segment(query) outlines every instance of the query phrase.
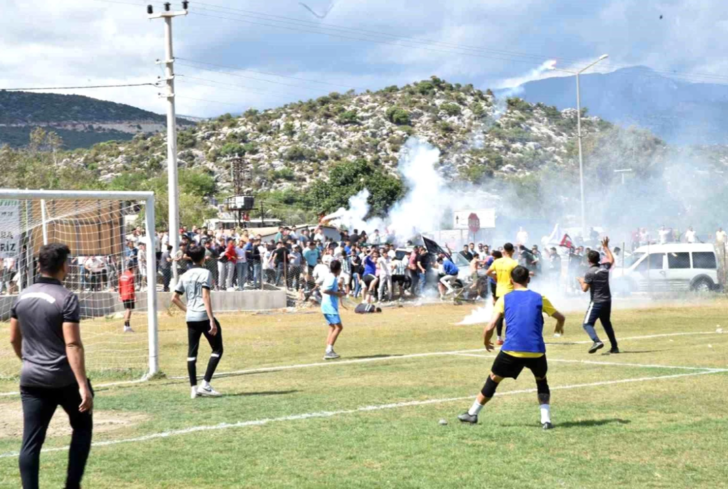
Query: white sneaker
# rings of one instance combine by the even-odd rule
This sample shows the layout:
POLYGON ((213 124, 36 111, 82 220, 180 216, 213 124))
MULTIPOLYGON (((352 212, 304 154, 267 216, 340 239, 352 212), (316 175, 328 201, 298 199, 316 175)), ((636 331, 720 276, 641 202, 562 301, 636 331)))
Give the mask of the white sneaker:
POLYGON ((198 387, 194 386, 192 387, 191 388, 191 399, 195 399, 196 398, 198 394, 197 392, 197 388, 198 387))
POLYGON ((210 384, 206 385, 206 386, 202 385, 198 387, 197 388, 197 394, 203 397, 218 397, 222 395, 219 392, 215 391, 210 384))
POLYGON ((123 333, 124 332, 125 333, 132 333, 134 332, 132 328, 130 327, 126 327, 125 325, 123 333))
POLYGON ((339 359, 340 357, 336 352, 332 351, 325 353, 325 354, 323 358, 325 360, 332 360, 339 359))

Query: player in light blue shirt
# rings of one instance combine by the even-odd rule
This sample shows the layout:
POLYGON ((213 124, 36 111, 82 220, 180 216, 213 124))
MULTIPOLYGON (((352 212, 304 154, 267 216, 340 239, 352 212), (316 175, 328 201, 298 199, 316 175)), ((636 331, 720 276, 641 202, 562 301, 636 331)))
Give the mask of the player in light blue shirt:
POLYGON ((331 360, 338 359, 339 355, 333 349, 336 341, 343 328, 343 325, 339 313, 339 302, 340 298, 345 296, 345 292, 339 290, 339 278, 342 268, 341 263, 337 260, 333 260, 330 265, 330 274, 327 275, 321 287, 322 296, 321 309, 329 328, 326 351, 325 350, 324 360, 331 360))

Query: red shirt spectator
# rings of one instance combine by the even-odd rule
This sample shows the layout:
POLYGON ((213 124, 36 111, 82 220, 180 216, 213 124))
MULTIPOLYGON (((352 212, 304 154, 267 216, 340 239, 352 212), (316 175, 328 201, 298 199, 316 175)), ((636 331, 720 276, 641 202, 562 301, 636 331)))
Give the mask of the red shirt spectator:
POLYGON ((133 270, 127 270, 120 276, 119 281, 119 289, 120 297, 121 301, 135 300, 135 278, 133 270))
POLYGON ((237 254, 235 250, 235 245, 233 241, 231 240, 228 244, 224 254, 227 258, 229 262, 231 262, 235 263, 237 260, 237 254))

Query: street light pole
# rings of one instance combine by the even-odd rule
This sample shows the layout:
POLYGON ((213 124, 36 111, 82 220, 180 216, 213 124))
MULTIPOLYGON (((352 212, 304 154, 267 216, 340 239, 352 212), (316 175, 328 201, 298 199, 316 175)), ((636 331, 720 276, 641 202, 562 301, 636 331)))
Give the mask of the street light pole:
POLYGON ((580 187, 581 219, 582 239, 586 239, 586 223, 585 198, 584 183, 583 160, 582 135, 581 122, 580 82, 580 76, 581 72, 576 72, 577 102, 577 125, 578 145, 579 165, 580 187))
MULTIPOLYGON (((174 58, 172 28, 172 18, 179 16, 186 16, 188 12, 188 1, 183 1, 183 11, 171 11, 171 4, 168 2, 164 4, 164 12, 157 14, 153 14, 153 8, 150 4, 147 8, 149 19, 164 19, 165 23, 165 79, 167 90, 165 97, 167 101, 167 157, 169 213, 168 223, 169 235, 169 243, 173 248, 173 252, 176 256, 179 246, 179 207, 177 165, 177 138, 174 77, 174 58)), ((172 266, 174 284, 178 278, 177 266, 172 266)))
POLYGON ((595 61, 578 71, 572 71, 556 68, 550 69, 566 72, 575 75, 576 79, 577 111, 577 130, 578 144, 579 164, 580 186, 581 216, 581 222, 582 238, 586 239, 586 219, 585 200, 584 181, 583 158, 581 115, 580 84, 580 75, 590 68, 602 61, 608 58, 608 54, 604 54, 595 61))
POLYGON ((618 169, 613 171, 616 173, 621 174, 621 184, 625 186, 625 177, 627 173, 632 173, 634 169, 618 169))

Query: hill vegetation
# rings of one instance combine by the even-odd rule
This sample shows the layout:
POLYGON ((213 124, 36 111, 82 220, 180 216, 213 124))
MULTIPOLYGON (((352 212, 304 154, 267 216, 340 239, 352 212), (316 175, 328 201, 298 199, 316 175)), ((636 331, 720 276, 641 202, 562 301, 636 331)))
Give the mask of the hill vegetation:
MULTIPOLYGON (((440 171, 450 183, 463 182, 485 186, 504 181, 522 190, 524 211, 533 210, 535 215, 554 194, 548 185, 557 180, 567 198, 579 178, 576 154, 576 111, 529 103, 518 98, 496 99, 492 92, 433 78, 401 87, 392 86, 376 92, 334 94, 265 111, 249 110, 237 118, 229 114, 180 130, 178 141, 183 223, 192 224, 216 212, 212 206, 232 193, 231 157, 244 157, 246 192, 267 200, 269 215, 300 222, 344 205, 349 197, 366 186, 371 192, 372 213, 382 214, 406 192, 396 170, 403 144, 413 135, 427 141, 441 150, 440 171)), ((0 177, 2 185, 41 188, 100 188, 120 190, 157 190, 159 206, 166 205, 166 134, 138 134, 130 141, 106 141, 87 150, 63 151, 58 144, 46 142, 52 135, 40 130, 28 148, 0 150, 0 164, 12 169, 0 177), (20 169, 24 160, 43 167, 37 174, 20 169)), ((646 179, 658 174, 675 151, 647 131, 620 128, 583 112, 584 150, 591 162, 586 175, 607 186, 616 183, 614 169, 624 168, 624 155, 631 155, 630 165, 635 179, 646 179)), ((718 150, 708 159, 718 166, 725 164, 724 152, 718 150)), ((166 210, 160 207, 158 217, 163 224, 166 210)))
MULTIPOLYGON (((84 96, 0 90, 0 145, 5 144, 15 147, 21 147, 28 144, 30 133, 37 127, 51 129, 63 138, 64 149, 88 148, 98 143, 113 140, 131 140, 136 133, 147 132, 154 133, 164 129, 167 117, 127 105, 100 100, 84 96)), ((191 122, 179 119, 179 125, 191 125, 191 122)))

